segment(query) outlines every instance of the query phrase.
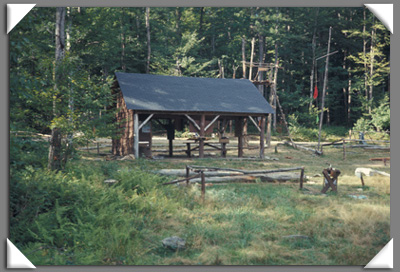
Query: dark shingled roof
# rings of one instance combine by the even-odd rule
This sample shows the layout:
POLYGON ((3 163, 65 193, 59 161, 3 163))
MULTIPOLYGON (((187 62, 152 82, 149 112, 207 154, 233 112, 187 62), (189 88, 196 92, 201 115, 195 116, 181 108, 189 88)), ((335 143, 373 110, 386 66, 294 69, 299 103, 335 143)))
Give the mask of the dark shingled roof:
POLYGON ((201 112, 234 113, 259 114, 275 113, 269 104, 254 85, 249 80, 243 79, 226 79, 183 77, 155 75, 148 74, 121 73, 117 72, 116 77, 124 97, 127 108, 134 110, 178 112, 201 112))

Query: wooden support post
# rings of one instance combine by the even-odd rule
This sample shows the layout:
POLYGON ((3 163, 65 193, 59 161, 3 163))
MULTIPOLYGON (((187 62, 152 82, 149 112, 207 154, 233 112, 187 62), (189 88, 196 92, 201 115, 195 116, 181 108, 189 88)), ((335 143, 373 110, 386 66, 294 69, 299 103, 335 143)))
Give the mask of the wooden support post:
POLYGON ((134 153, 135 159, 138 159, 139 157, 139 115, 136 113, 134 113, 134 121, 133 125, 134 129, 134 144, 133 149, 134 147, 134 153))
POLYGON ((175 128, 174 124, 170 118, 169 121, 169 122, 167 126, 166 125, 167 131, 167 137, 169 141, 169 157, 172 157, 173 155, 173 142, 175 135, 175 128))
POLYGON ((201 179, 201 196, 203 202, 205 198, 205 178, 204 171, 200 171, 201 179))
POLYGON ((187 147, 187 151, 186 152, 188 157, 190 158, 191 156, 191 144, 190 143, 186 143, 187 147))
POLYGON ((243 132, 243 118, 241 117, 237 119, 238 123, 238 130, 238 157, 243 157, 243 139, 244 141, 243 132))
POLYGON ((303 187, 304 177, 304 166, 301 170, 300 177, 300 189, 304 188, 303 187))
POLYGON ((99 143, 97 143, 97 154, 100 154, 99 143))
POLYGON ((263 159, 265 158, 264 152, 265 150, 265 128, 266 118, 267 117, 263 116, 261 118, 260 136, 260 158, 263 159))
POLYGON ((226 148, 226 143, 221 143, 221 156, 224 158, 226 158, 227 151, 226 148))
POLYGON ((200 158, 204 158, 204 149, 205 131, 205 115, 203 114, 201 115, 200 126, 200 131, 199 148, 199 156, 200 158))

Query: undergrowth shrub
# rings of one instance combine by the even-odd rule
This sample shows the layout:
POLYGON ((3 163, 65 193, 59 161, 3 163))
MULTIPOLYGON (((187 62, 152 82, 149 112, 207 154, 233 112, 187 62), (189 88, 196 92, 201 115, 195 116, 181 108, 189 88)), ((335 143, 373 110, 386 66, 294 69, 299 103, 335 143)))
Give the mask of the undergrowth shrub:
MULTIPOLYGON (((299 117, 293 114, 289 116, 289 130, 293 140, 298 141, 317 141, 319 136, 319 124, 315 124, 310 126, 305 125, 299 121, 299 117)), ((332 141, 337 140, 341 138, 347 137, 349 129, 343 126, 331 126, 323 125, 321 132, 321 139, 323 140, 332 141)))
POLYGON ((16 170, 23 169, 27 166, 30 166, 34 168, 38 168, 45 167, 47 162, 48 143, 42 140, 30 138, 22 137, 16 137, 14 134, 10 133, 10 168, 16 170))
POLYGON ((143 238, 147 235, 163 228, 164 221, 167 215, 177 213, 182 205, 190 196, 181 193, 179 188, 160 185, 165 182, 164 178, 151 173, 141 171, 136 167, 122 167, 116 162, 91 162, 84 165, 72 163, 66 167, 64 171, 52 172, 42 168, 36 169, 30 166, 17 170, 13 168, 10 177, 10 238, 35 265, 49 264, 56 265, 83 264, 134 264, 139 262, 138 257, 149 250, 149 242, 143 238), (109 178, 117 179, 118 183, 114 185, 105 184, 104 180, 109 178))

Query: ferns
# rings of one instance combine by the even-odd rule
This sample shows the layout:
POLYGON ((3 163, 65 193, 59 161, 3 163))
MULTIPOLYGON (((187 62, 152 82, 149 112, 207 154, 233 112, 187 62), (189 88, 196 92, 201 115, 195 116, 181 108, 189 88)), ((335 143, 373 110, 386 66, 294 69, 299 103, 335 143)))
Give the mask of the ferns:
POLYGON ((54 264, 58 265, 79 264, 135 264, 133 257, 148 251, 148 241, 142 239, 153 229, 161 229, 165 216, 178 211, 182 202, 178 200, 178 191, 172 188, 160 187, 164 178, 133 168, 123 168, 119 165, 105 162, 100 164, 96 163, 92 165, 69 165, 64 172, 53 173, 43 169, 34 169, 30 167, 18 171, 16 175, 11 176, 10 185, 10 237, 35 265, 54 264), (102 182, 109 177, 119 180, 117 184, 110 186, 102 182))

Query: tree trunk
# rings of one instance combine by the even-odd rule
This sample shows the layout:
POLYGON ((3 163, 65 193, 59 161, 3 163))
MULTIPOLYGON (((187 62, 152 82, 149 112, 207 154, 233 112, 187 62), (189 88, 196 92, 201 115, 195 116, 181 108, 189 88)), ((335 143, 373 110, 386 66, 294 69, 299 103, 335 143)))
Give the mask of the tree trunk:
POLYGON ((202 7, 200 8, 200 12, 199 27, 199 34, 202 35, 203 25, 204 8, 205 7, 202 7))
POLYGON ((124 20, 125 14, 124 8, 120 8, 122 9, 120 20, 121 26, 121 63, 121 67, 124 72, 126 71, 125 56, 125 49, 126 45, 125 40, 126 40, 125 33, 125 24, 124 20))
MULTIPOLYGON (((72 17, 71 15, 72 9, 71 7, 67 7, 67 15, 68 25, 66 31, 66 51, 69 51, 71 47, 71 35, 72 21, 72 17)), ((73 96, 74 94, 73 85, 69 83, 69 92, 68 107, 69 111, 68 116, 69 114, 68 121, 70 126, 72 127, 72 117, 74 113, 74 101, 73 96)), ((69 133, 67 136, 66 150, 65 151, 64 158, 64 162, 67 162, 68 158, 72 151, 73 137, 73 133, 69 133)))
POLYGON ((370 115, 371 113, 371 102, 373 98, 373 82, 374 66, 375 50, 374 45, 375 47, 375 40, 374 42, 375 36, 375 25, 374 27, 375 20, 375 16, 374 16, 372 29, 371 32, 371 36, 370 55, 370 72, 369 79, 370 77, 369 88, 369 94, 368 101, 370 102, 368 107, 368 111, 370 115))
POLYGON ((148 7, 146 7, 146 23, 147 41, 147 58, 146 69, 146 73, 149 73, 150 71, 150 66, 151 52, 151 48, 150 31, 150 25, 149 18, 150 8, 148 7))
POLYGON ((331 26, 329 29, 329 31, 328 46, 326 60, 325 71, 323 87, 322 101, 321 104, 321 112, 319 126, 318 148, 318 151, 320 148, 321 132, 323 120, 324 112, 325 96, 327 83, 328 77, 329 58, 330 48, 331 32, 332 28, 331 26))
MULTIPOLYGON (((264 48, 264 36, 260 34, 259 37, 259 61, 260 67, 263 62, 264 48)), ((264 72, 258 70, 258 81, 262 81, 264 77, 264 72)), ((264 85, 260 84, 258 87, 259 91, 263 96, 264 94, 264 85)))
POLYGON ((248 118, 243 118, 243 147, 247 148, 249 145, 248 128, 248 118))
MULTIPOLYGON (((278 46, 276 41, 275 44, 275 63, 274 67, 275 67, 274 71, 273 86, 273 98, 272 105, 276 111, 276 105, 277 87, 278 68, 279 64, 278 53, 278 46)), ((273 116, 273 130, 275 133, 276 129, 277 118, 276 115, 277 115, 276 112, 273 116)))
POLYGON ((224 69, 223 60, 222 62, 219 58, 218 60, 219 72, 219 78, 224 78, 224 69))
MULTIPOLYGON (((53 116, 54 118, 58 117, 56 102, 59 98, 58 83, 62 75, 58 70, 61 62, 64 57, 65 53, 65 17, 66 7, 57 7, 56 10, 55 42, 55 58, 54 81, 54 93, 55 91, 53 102, 53 116)), ((57 170, 61 169, 61 132, 59 128, 56 127, 52 128, 48 159, 48 170, 57 170)))
POLYGON ((246 64, 245 47, 246 42, 245 40, 245 36, 243 36, 242 39, 242 68, 243 74, 242 78, 246 78, 246 64))
POLYGON ((350 124, 351 120, 351 93, 352 79, 352 75, 350 71, 349 71, 348 90, 348 99, 347 106, 348 104, 347 111, 347 123, 350 124))
MULTIPOLYGON (((266 141, 266 146, 269 147, 270 147, 271 143, 271 137, 272 119, 272 115, 270 112, 268 115, 267 122, 266 141)), ((275 95, 273 89, 270 84, 269 93, 269 101, 270 105, 273 105, 273 103, 275 95)), ((268 75, 268 79, 271 83, 272 75, 272 71, 269 71, 268 75)), ((276 114, 276 107, 275 109, 275 116, 276 114)))
POLYGON ((249 80, 252 80, 253 61, 254 53, 254 49, 255 39, 253 36, 251 43, 251 53, 250 60, 249 75, 249 80))
POLYGON ((140 37, 140 16, 138 15, 135 16, 136 26, 136 37, 139 41, 140 37))
MULTIPOLYGON (((363 49, 364 67, 364 78, 365 96, 366 100, 368 101, 368 88, 367 68, 366 49, 367 42, 366 37, 366 8, 364 5, 363 17, 364 21, 363 22, 363 49)), ((368 106, 366 104, 366 110, 368 110, 368 106)))
POLYGON ((181 9, 182 8, 178 7, 176 9, 176 24, 175 26, 178 37, 178 40, 180 40, 181 35, 181 31, 180 24, 182 12, 181 13, 181 9))
POLYGON ((312 43, 312 66, 310 80, 310 97, 309 110, 311 113, 311 110, 313 102, 314 82, 315 63, 316 61, 315 62, 316 55, 315 57, 316 45, 316 37, 317 23, 317 19, 319 12, 319 8, 317 8, 314 23, 314 29, 312 43))

